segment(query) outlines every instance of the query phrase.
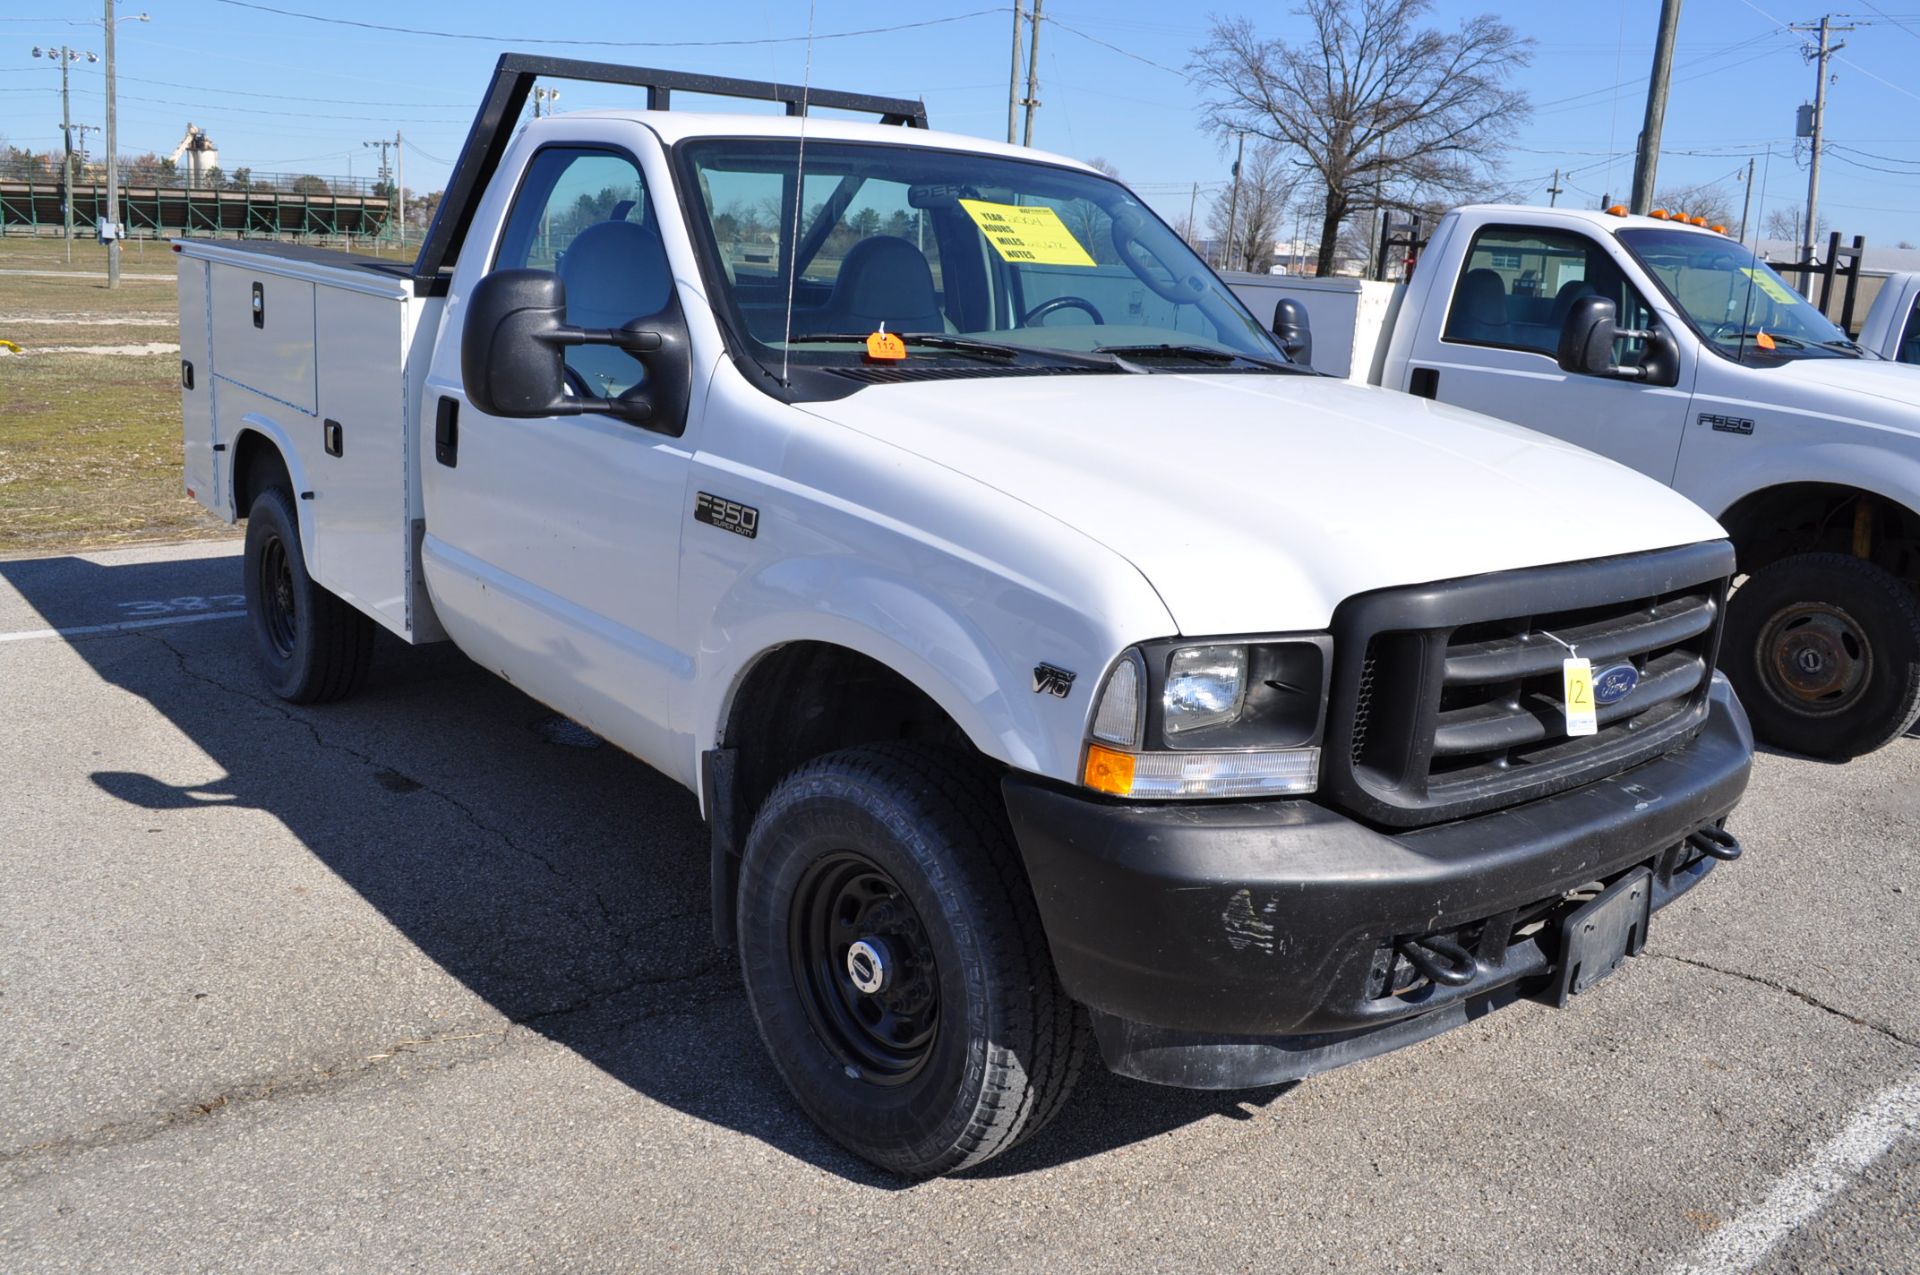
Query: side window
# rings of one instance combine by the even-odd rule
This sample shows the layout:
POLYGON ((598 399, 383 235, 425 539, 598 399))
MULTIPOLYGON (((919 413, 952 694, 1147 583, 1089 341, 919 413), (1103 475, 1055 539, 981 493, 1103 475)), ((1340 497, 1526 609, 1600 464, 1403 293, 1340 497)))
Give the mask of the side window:
MULTIPOLYGON (((493 269, 527 268, 554 271, 566 287, 568 322, 582 328, 615 328, 659 312, 671 299, 671 274, 645 183, 634 163, 624 155, 600 150, 554 147, 540 152, 529 166, 506 223, 493 269)), ((578 392, 615 397, 645 379, 644 366, 631 355, 611 347, 585 346, 568 349, 566 360, 578 392)))
POLYGON ((1920 300, 1916 300, 1915 306, 1910 314, 1897 354, 1898 360, 1904 363, 1920 364, 1920 300))
MULTIPOLYGON (((1487 227, 1476 235, 1454 292, 1443 332, 1445 341, 1530 351, 1554 357, 1567 311, 1578 298, 1595 294, 1616 302, 1621 328, 1644 330, 1654 316, 1602 247, 1579 233, 1520 227, 1487 227)), ((1624 338, 1616 345, 1616 362, 1631 366, 1644 355, 1644 339, 1624 338)))

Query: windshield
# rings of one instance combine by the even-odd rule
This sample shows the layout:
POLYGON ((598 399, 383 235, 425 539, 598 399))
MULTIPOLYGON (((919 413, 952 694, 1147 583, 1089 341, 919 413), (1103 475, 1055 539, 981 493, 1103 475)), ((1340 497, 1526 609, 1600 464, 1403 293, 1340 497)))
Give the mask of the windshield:
POLYGON ((1657 280, 1702 338, 1724 355, 1749 364, 1775 364, 1788 359, 1811 357, 1861 357, 1861 349, 1767 265, 1736 241, 1709 234, 1671 229, 1634 228, 1618 231, 1620 239, 1657 280))
POLYGON ((819 373, 875 377, 864 338, 882 328, 905 339, 906 358, 891 363, 887 379, 1071 370, 1109 372, 1290 370, 1274 340, 1177 235, 1123 187, 1099 175, 1040 163, 900 145, 808 140, 803 187, 796 198, 797 139, 709 139, 681 145, 682 174, 700 194, 704 215, 693 219, 719 312, 754 359, 790 391, 807 393, 798 381, 819 373))

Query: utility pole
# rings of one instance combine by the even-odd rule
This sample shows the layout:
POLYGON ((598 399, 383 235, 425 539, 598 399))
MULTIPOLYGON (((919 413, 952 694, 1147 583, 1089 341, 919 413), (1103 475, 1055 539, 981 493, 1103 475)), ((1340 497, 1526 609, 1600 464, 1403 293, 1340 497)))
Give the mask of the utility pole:
POLYGON ((1553 174, 1552 180, 1547 190, 1550 197, 1550 207, 1557 206, 1557 195, 1564 192, 1559 183, 1560 175, 1557 167, 1553 174))
POLYGON ((1645 215, 1651 208, 1668 95, 1673 52, 1682 0, 1662 0, 1660 22, 1650 79, 1643 125, 1638 144, 1633 179, 1630 212, 1645 215))
POLYGON ((1015 0, 1013 7, 1013 31, 1009 93, 1007 132, 1006 142, 1010 145, 1016 142, 1019 98, 1019 84, 1021 76, 1022 26, 1025 16, 1022 0, 1015 0))
POLYGON ((1038 47, 1042 18, 1041 12, 1043 0, 1032 0, 1032 11, 1030 15, 1031 32, 1028 47, 1027 80, 1023 137, 1022 144, 1028 147, 1032 146, 1034 116, 1035 110, 1040 104, 1037 94, 1038 86, 1038 47))
POLYGON ((1193 183, 1190 198, 1189 216, 1186 223, 1186 234, 1190 247, 1197 234, 1197 228, 1195 222, 1197 203, 1197 181, 1193 183))
POLYGON ((1806 217, 1801 236, 1801 260, 1809 263, 1813 260, 1818 221, 1817 212, 1820 172, 1824 135, 1824 108, 1828 75, 1827 66, 1830 56, 1845 47, 1845 43, 1831 44, 1830 37, 1832 33, 1851 31, 1852 27, 1835 27, 1831 25, 1832 15, 1822 15, 1817 28, 1805 25, 1794 25, 1792 30, 1810 32, 1817 29, 1819 40, 1817 47, 1809 52, 1817 67, 1816 91, 1811 120, 1809 180, 1806 217))
POLYGON ((364 147, 378 150, 380 154, 380 163, 377 184, 381 186, 388 186, 393 171, 389 164, 389 149, 398 147, 399 134, 396 130, 396 137, 392 139, 380 139, 362 142, 364 147))
POLYGON ((1237 225, 1237 205, 1244 151, 1245 132, 1239 132, 1237 136, 1236 160, 1232 171, 1233 181, 1230 199, 1230 217, 1227 231, 1225 251, 1222 260, 1222 269, 1231 269, 1232 265, 1237 225))
MULTIPOLYGON (((116 119, 116 72, 115 37, 118 20, 115 13, 115 0, 104 0, 106 91, 106 113, 105 136, 107 176, 107 213, 108 287, 113 290, 119 286, 120 268, 120 232, 116 119)), ((143 13, 125 20, 148 21, 148 15, 143 13)))
POLYGON ((1745 180, 1746 189, 1741 218, 1739 236, 1740 243, 1745 243, 1749 214, 1751 210, 1755 164, 1754 158, 1750 157, 1745 180))
POLYGON ((63 45, 44 50, 37 46, 32 49, 33 56, 49 58, 59 64, 61 74, 63 161, 62 184, 62 200, 67 263, 71 265, 73 238, 72 183, 74 147, 72 140, 73 126, 70 120, 69 97, 69 69, 71 63, 83 57, 90 62, 99 61, 98 56, 89 51, 84 53, 63 45))
POLYGON ((397 127, 394 140, 395 156, 395 197, 398 214, 398 234, 400 244, 404 247, 406 232, 406 214, 404 176, 404 149, 402 132, 397 127))

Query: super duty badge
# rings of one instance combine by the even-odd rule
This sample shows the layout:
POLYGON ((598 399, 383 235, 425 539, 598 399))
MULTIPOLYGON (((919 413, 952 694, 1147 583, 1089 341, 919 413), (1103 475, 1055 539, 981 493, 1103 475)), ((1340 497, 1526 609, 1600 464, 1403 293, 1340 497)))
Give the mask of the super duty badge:
POLYGON ((700 491, 696 497, 694 520, 747 538, 757 537, 758 510, 754 507, 700 491))

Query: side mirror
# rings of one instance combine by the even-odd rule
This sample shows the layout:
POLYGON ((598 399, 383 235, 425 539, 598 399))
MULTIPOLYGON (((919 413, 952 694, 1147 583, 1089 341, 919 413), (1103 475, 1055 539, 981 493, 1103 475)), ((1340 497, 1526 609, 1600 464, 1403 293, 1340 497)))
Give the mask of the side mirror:
POLYGON ((1557 361, 1560 369, 1573 374, 1604 376, 1614 373, 1613 347, 1617 334, 1617 306, 1613 301, 1597 296, 1583 296, 1573 302, 1564 320, 1557 351, 1557 361))
POLYGON ((461 370, 466 393, 476 410, 511 419, 602 413, 678 436, 684 429, 691 384, 691 366, 685 322, 675 298, 664 311, 617 329, 584 329, 567 324, 565 287, 557 275, 546 271, 519 269, 494 272, 479 280, 468 299, 461 340, 461 370), (581 345, 609 345, 626 351, 646 367, 645 379, 612 400, 570 391, 565 358, 566 348, 581 345))
POLYGON ((545 271, 518 269, 491 273, 477 282, 468 301, 461 346, 461 372, 468 398, 475 408, 490 415, 512 418, 575 415, 587 410, 584 399, 568 394, 564 355, 570 337, 586 335, 565 322, 565 288, 557 276, 545 271))
POLYGON ((1272 322, 1272 330, 1282 349, 1292 361, 1303 367, 1311 367, 1313 343, 1308 312, 1304 304, 1294 297, 1282 297, 1276 304, 1272 322))
POLYGON ((1598 296, 1585 296, 1574 301, 1564 321, 1557 351, 1557 366, 1570 373, 1636 381, 1653 386, 1672 387, 1679 382, 1680 350, 1672 335, 1656 322, 1649 330, 1619 329, 1615 302, 1598 296), (1614 342, 1622 337, 1644 340, 1645 350, 1637 366, 1620 367, 1613 362, 1614 342))

